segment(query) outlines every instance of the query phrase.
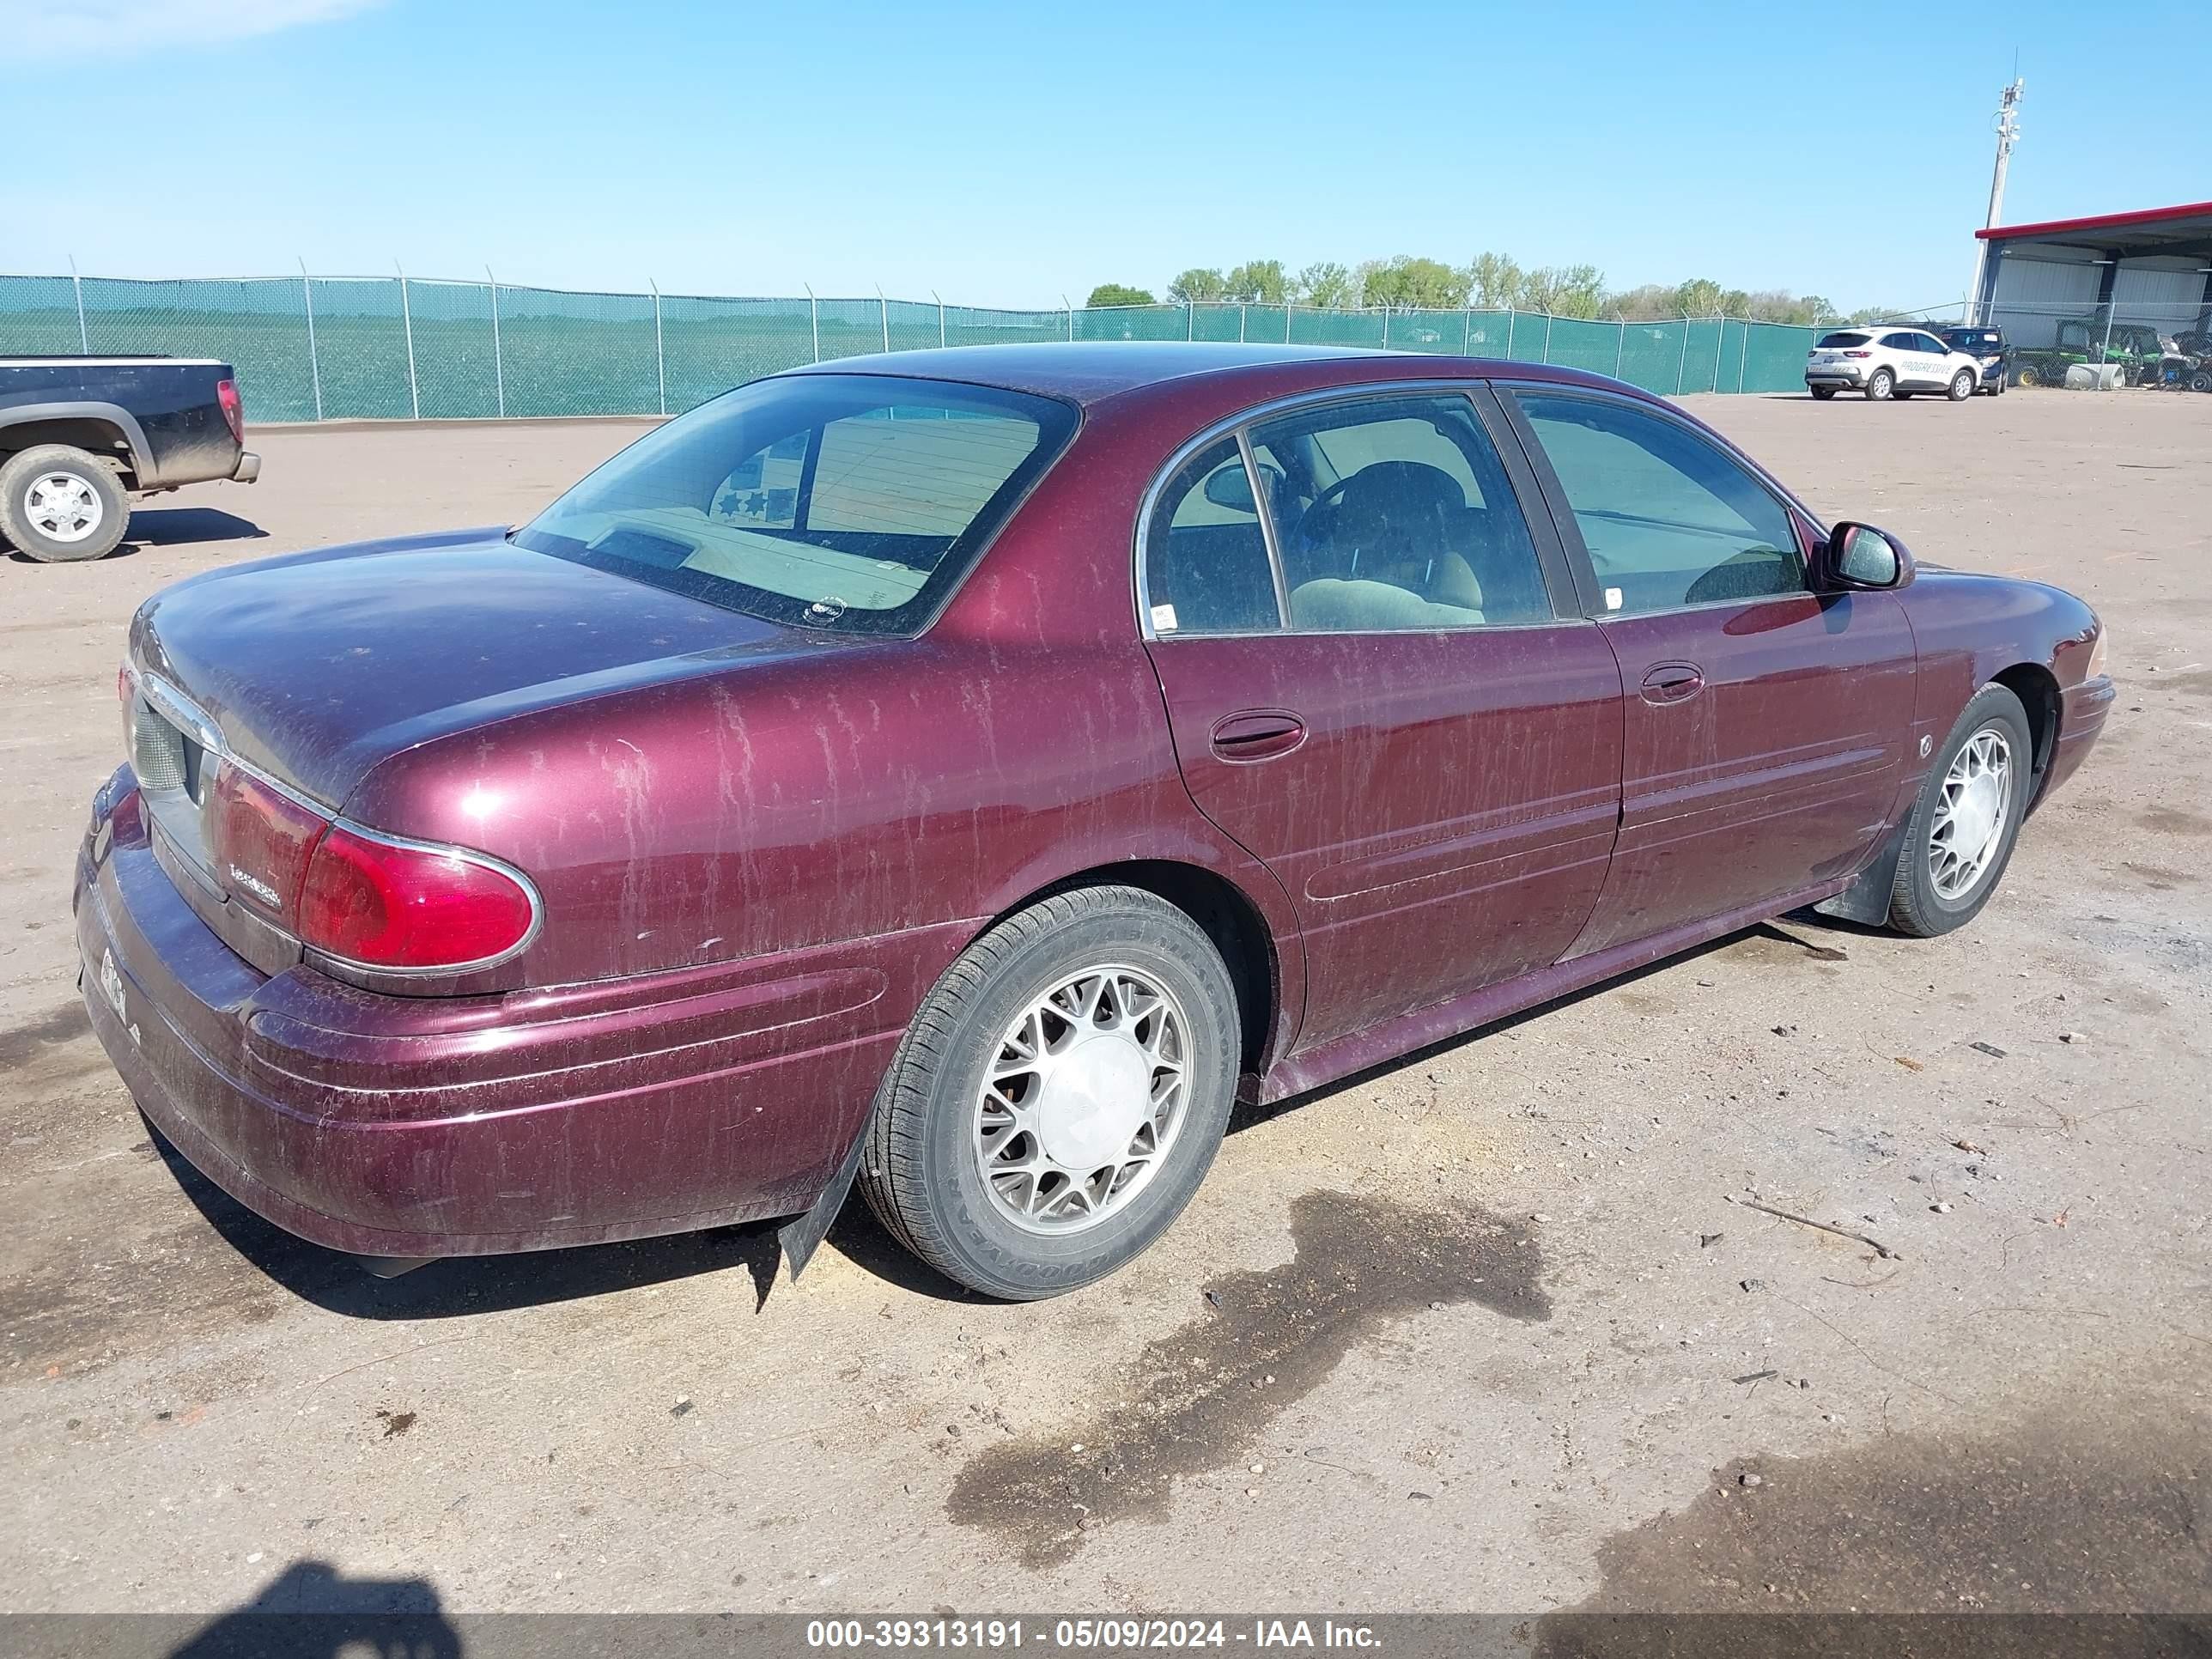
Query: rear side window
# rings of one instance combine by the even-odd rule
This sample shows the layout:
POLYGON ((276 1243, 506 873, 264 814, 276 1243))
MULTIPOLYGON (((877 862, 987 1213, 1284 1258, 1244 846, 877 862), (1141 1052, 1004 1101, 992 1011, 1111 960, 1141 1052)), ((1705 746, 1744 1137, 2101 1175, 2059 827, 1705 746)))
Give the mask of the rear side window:
POLYGON ((926 624, 1028 489, 1065 447, 1078 422, 1073 409, 1053 399, 982 387, 884 376, 800 374, 758 380, 678 417, 615 456, 514 536, 519 544, 783 623, 853 633, 913 633, 926 624))
POLYGON ((1532 539, 1495 449, 1465 397, 1398 396, 1297 410, 1253 428, 1253 443, 1283 468, 1268 496, 1294 629, 1305 632, 1424 631, 1548 622, 1553 614, 1532 539))
POLYGON ((1237 442, 1224 438, 1192 459, 1169 480, 1155 502, 1146 551, 1146 599, 1155 633, 1249 633, 1277 629, 1282 619, 1272 566, 1249 478, 1237 442))
POLYGON ((1819 349, 1841 349, 1864 345, 1869 337, 1866 333, 1853 331, 1838 331, 1826 335, 1818 341, 1817 345, 1819 349))

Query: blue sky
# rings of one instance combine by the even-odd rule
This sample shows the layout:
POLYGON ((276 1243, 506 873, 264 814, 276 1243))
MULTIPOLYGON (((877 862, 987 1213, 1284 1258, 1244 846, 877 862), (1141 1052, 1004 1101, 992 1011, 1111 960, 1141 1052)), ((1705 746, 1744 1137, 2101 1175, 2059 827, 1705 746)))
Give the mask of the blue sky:
POLYGON ((1991 157, 1990 112, 2017 52, 2028 85, 2006 216, 2014 222, 2212 198, 2212 118, 2183 88, 2206 40, 2199 6, 2136 4, 2092 30, 2112 46, 2083 58, 2079 5, 1661 8, 1609 0, 1572 6, 1214 4, 969 7, 849 0, 823 7, 441 0, 0 0, 0 91, 13 161, 0 176, 0 269, 143 275, 374 271, 470 276, 490 264, 503 281, 683 292, 873 294, 981 304, 1052 305, 1109 279, 1160 289, 1183 266, 1427 253, 1457 263, 1490 248, 1534 264, 1594 262, 1616 287, 1692 276, 1820 293, 1843 305, 1929 306, 1959 296, 1969 277, 1991 157), (70 64, 96 62, 96 96, 70 64))

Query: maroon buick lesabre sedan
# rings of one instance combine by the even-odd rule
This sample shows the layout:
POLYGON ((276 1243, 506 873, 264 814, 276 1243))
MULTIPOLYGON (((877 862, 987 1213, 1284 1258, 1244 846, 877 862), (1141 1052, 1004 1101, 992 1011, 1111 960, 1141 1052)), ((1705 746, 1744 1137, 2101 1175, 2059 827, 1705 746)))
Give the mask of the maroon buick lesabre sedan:
POLYGON ((1528 364, 1268 348, 1109 344, 969 349, 852 360, 755 381, 666 424, 620 453, 527 524, 344 546, 210 573, 161 592, 135 617, 119 684, 131 759, 98 793, 76 881, 84 994, 100 1040, 161 1135, 244 1205, 311 1241, 387 1261, 540 1249, 777 1217, 800 1264, 856 1180, 892 1232, 945 1275, 994 1297, 1040 1297, 1099 1279, 1158 1238, 1200 1187, 1236 1102, 1287 1097, 1798 906, 1929 936, 1969 921, 1996 889, 2027 814, 2083 760, 2113 697, 2094 613, 2047 586, 1926 568, 1875 528, 1823 523, 1757 464, 1680 410, 1604 378, 1528 364))

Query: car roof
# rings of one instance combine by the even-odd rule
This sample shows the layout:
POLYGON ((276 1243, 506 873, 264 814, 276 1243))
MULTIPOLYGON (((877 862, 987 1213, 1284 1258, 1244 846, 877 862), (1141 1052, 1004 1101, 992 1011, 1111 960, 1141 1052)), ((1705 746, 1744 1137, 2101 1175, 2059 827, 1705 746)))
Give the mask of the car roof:
POLYGON ((1276 344, 1109 341, 977 345, 874 354, 795 368, 787 374, 867 374, 948 380, 1054 396, 1085 405, 1173 383, 1203 380, 1218 382, 1262 381, 1279 392, 1403 378, 1471 380, 1498 375, 1616 387, 1618 383, 1578 371, 1502 360, 1380 349, 1276 344))

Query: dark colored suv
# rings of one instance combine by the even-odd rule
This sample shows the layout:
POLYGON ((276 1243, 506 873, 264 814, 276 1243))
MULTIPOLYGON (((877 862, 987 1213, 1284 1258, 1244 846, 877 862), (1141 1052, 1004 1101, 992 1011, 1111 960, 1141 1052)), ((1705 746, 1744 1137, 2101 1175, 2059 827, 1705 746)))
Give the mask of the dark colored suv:
POLYGON ((1960 326, 1942 327, 1934 331, 1949 349, 1975 356, 1982 365, 1982 382, 1980 390, 1991 395, 2002 394, 2008 381, 2012 352, 2002 329, 1995 326, 1960 326))

